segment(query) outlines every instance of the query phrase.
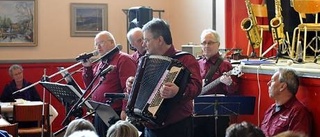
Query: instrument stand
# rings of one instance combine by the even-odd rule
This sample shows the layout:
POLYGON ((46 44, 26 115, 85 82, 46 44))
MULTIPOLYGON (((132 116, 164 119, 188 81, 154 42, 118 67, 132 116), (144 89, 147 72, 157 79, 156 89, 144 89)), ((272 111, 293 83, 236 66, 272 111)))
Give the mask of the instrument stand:
POLYGON ((288 49, 288 51, 285 51, 289 54, 287 55, 290 55, 289 51, 289 44, 285 39, 284 42, 280 43, 278 39, 273 45, 272 45, 261 55, 262 57, 272 49, 274 48, 276 49, 277 44, 278 46, 276 54, 276 56, 274 56, 264 59, 265 60, 270 59, 274 59, 275 57, 276 61, 275 63, 277 63, 279 59, 280 58, 289 59, 293 61, 295 61, 292 58, 283 56, 281 53, 281 50, 283 50, 279 47, 287 47, 288 49))

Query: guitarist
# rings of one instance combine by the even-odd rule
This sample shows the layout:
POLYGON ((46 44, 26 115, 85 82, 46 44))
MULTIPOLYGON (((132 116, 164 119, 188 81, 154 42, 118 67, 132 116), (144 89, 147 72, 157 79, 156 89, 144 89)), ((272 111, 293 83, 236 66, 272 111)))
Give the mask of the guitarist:
MULTIPOLYGON (((216 79, 220 79, 219 84, 206 92, 201 94, 207 95, 210 94, 225 94, 223 95, 233 94, 237 91, 238 87, 237 81, 236 77, 223 74, 231 70, 232 70, 232 64, 228 61, 223 59, 219 53, 220 39, 219 34, 214 30, 210 29, 206 29, 202 31, 201 37, 201 43, 203 55, 202 59, 198 60, 200 67, 200 71, 204 86, 205 86, 216 79)), ((217 121, 218 133, 215 133, 215 116, 195 116, 195 134, 198 137, 202 137, 210 135, 210 137, 217 135, 217 137, 225 137, 225 130, 228 126, 230 121, 228 116, 219 116, 217 121)))

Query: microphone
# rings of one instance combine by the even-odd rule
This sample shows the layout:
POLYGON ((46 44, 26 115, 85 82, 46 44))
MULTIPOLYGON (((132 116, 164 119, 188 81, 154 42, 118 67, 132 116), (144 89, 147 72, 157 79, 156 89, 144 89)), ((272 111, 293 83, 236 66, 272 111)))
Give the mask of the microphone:
POLYGON ((92 56, 96 56, 100 53, 98 52, 100 51, 96 50, 94 51, 93 51, 89 53, 85 53, 81 55, 80 55, 77 57, 76 58, 77 61, 87 60, 88 59, 92 57, 92 56))
POLYGON ((107 68, 100 72, 102 73, 98 74, 101 76, 105 76, 106 74, 110 72, 114 69, 114 65, 109 65, 107 68))
POLYGON ((106 93, 104 94, 105 98, 118 99, 128 99, 129 97, 130 96, 126 93, 106 93))

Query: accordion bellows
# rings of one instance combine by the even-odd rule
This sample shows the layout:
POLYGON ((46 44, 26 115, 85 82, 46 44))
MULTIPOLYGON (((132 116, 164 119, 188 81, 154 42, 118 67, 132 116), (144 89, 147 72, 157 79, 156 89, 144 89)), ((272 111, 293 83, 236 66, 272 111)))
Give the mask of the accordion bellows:
POLYGON ((172 105, 177 98, 182 96, 184 89, 182 85, 185 87, 186 84, 190 74, 184 66, 177 60, 169 57, 156 55, 147 55, 140 59, 138 68, 128 102, 127 111, 129 117, 139 118, 140 119, 147 122, 158 125, 163 125, 166 117, 172 105), (164 99, 160 96, 160 92, 162 85, 167 82, 172 82, 180 87, 178 94, 174 98, 168 99, 164 99))

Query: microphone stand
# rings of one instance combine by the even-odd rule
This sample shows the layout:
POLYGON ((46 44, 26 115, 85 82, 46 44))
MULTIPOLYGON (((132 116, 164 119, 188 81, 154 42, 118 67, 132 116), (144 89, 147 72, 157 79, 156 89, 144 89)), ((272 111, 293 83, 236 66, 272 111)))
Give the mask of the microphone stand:
POLYGON ((99 82, 91 91, 87 96, 86 98, 84 98, 89 90, 93 85, 93 84, 95 81, 100 75, 99 75, 105 67, 107 65, 105 64, 100 68, 99 69, 99 73, 97 73, 97 74, 93 79, 85 90, 85 91, 82 95, 72 107, 69 111, 66 116, 62 122, 62 125, 65 125, 66 120, 70 117, 71 114, 74 110, 79 108, 87 99, 87 98, 91 96, 91 95, 101 84, 103 80, 100 80, 99 82))
MULTIPOLYGON (((42 111, 42 118, 41 125, 42 123, 41 128, 41 137, 44 137, 44 131, 45 117, 45 111, 44 113, 45 109, 45 90, 46 90, 43 86, 43 96, 42 111)), ((48 81, 49 81, 46 75, 46 68, 44 68, 44 72, 42 80, 43 82, 48 81)), ((50 124, 49 122, 48 124, 50 124)))

